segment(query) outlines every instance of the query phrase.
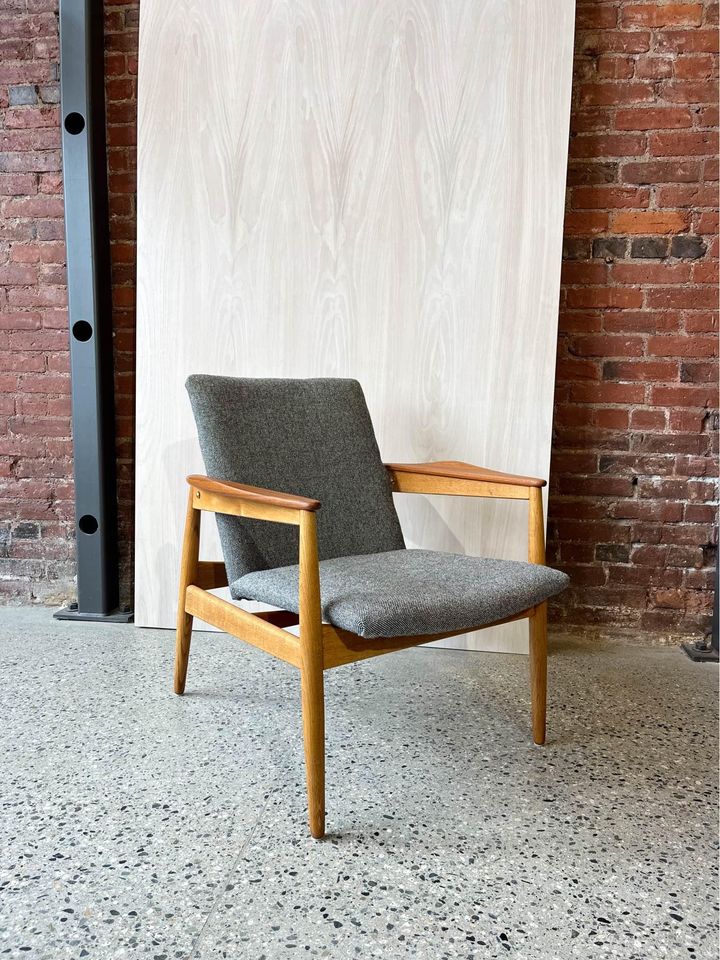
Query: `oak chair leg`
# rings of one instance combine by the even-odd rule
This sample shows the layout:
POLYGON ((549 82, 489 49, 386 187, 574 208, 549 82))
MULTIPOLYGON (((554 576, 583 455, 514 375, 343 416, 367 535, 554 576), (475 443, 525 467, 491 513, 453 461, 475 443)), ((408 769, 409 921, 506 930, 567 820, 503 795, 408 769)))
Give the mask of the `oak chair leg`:
POLYGON ((301 693, 308 804, 308 819, 311 835, 317 839, 323 838, 325 831, 325 754, 324 695, 323 672, 304 665, 301 670, 301 693))
POLYGON ((537 745, 545 744, 546 728, 547 670, 547 603, 542 603, 535 611, 529 620, 529 658, 531 693, 533 740, 537 745))
POLYGON ((193 623, 193 617, 186 612, 186 589, 196 579, 199 553, 200 527, 201 511, 194 509, 192 488, 189 493, 182 550, 177 617, 175 665, 174 678, 174 689, 176 694, 183 694, 185 687, 193 623))
POLYGON ((308 800, 308 817, 311 836, 320 840, 325 834, 325 747, 323 649, 317 546, 316 521, 314 513, 302 514, 300 526, 300 621, 301 671, 301 697, 308 800))
MULTIPOLYGON (((529 620, 529 650, 533 738, 535 743, 541 745, 545 743, 546 727, 547 665, 547 601, 536 607, 529 620)), ((545 564, 545 545, 542 492, 540 488, 534 487, 529 490, 528 536, 528 559, 530 563, 545 564)))

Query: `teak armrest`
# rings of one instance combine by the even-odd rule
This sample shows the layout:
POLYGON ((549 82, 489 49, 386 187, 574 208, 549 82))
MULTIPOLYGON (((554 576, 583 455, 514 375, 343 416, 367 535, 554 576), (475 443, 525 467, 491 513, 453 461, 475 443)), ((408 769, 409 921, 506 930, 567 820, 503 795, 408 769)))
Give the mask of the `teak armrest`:
POLYGON ((189 475, 186 480, 192 487, 205 493, 224 496, 257 503, 297 510, 314 511, 320 508, 321 504, 318 500, 299 495, 275 491, 267 489, 199 475, 189 475))
POLYGON ((426 463, 410 464, 396 463, 386 464, 387 468, 394 473, 407 473, 456 479, 482 481, 488 483, 527 487, 544 487, 547 483, 543 479, 511 474, 493 470, 458 461, 436 461, 426 463))

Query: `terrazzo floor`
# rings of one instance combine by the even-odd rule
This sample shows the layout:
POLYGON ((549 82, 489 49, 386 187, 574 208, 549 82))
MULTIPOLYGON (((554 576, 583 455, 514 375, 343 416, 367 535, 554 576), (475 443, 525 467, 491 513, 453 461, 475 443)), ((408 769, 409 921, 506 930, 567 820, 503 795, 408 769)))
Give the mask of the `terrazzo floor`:
POLYGON ((224 635, 196 634, 185 698, 171 694, 173 634, 121 625, 53 622, 48 609, 0 609, 0 957, 184 960, 310 958, 586 960, 717 959, 717 666, 692 664, 675 648, 609 645, 551 639, 549 738, 544 749, 529 741, 527 661, 517 656, 416 649, 341 668, 326 675, 328 734, 328 839, 314 842, 306 833, 298 681, 294 670, 224 635))

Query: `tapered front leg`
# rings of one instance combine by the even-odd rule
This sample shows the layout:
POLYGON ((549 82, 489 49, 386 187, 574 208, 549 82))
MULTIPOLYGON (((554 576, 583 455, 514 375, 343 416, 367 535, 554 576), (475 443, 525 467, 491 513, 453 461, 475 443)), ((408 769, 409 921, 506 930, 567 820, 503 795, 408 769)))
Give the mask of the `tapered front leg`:
POLYGON ((541 745, 545 743, 546 731, 547 668, 547 603, 542 603, 535 611, 529 620, 529 638, 530 642, 529 657, 531 693, 533 738, 535 743, 541 745))
POLYGON ((301 514, 300 531, 300 580, 299 587, 301 667, 301 695, 308 803, 308 815, 310 831, 314 838, 321 839, 325 832, 325 734, 324 711, 323 648, 316 524, 315 513, 305 512, 301 514))
POLYGON ((177 617, 174 689, 177 694, 183 694, 185 687, 193 623, 193 618, 185 609, 187 587, 195 581, 199 554, 200 526, 201 511, 193 508, 193 492, 192 487, 189 492, 181 558, 177 617))
POLYGON ((308 818, 311 835, 320 840, 325 834, 325 744, 323 671, 305 664, 301 669, 301 693, 308 804, 308 818))

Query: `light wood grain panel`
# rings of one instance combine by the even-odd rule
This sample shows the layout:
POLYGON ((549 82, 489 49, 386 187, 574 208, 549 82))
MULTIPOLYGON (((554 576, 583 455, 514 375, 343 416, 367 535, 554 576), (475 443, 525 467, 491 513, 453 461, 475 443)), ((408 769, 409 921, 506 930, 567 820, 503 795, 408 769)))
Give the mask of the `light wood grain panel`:
MULTIPOLYGON (((137 622, 152 625, 172 624, 186 473, 204 471, 182 382, 195 372, 253 376, 355 376, 365 389, 384 458, 394 461, 462 460, 509 472, 544 477, 548 474, 573 30, 573 0, 372 0, 338 3, 321 0, 186 0, 181 5, 142 0, 140 41, 138 190, 137 622)), ((526 551, 527 503, 397 496, 409 545, 522 559, 526 551)), ((483 644, 527 649, 525 624, 477 634, 483 644)), ((201 557, 219 557, 215 531, 206 522, 201 557)))

